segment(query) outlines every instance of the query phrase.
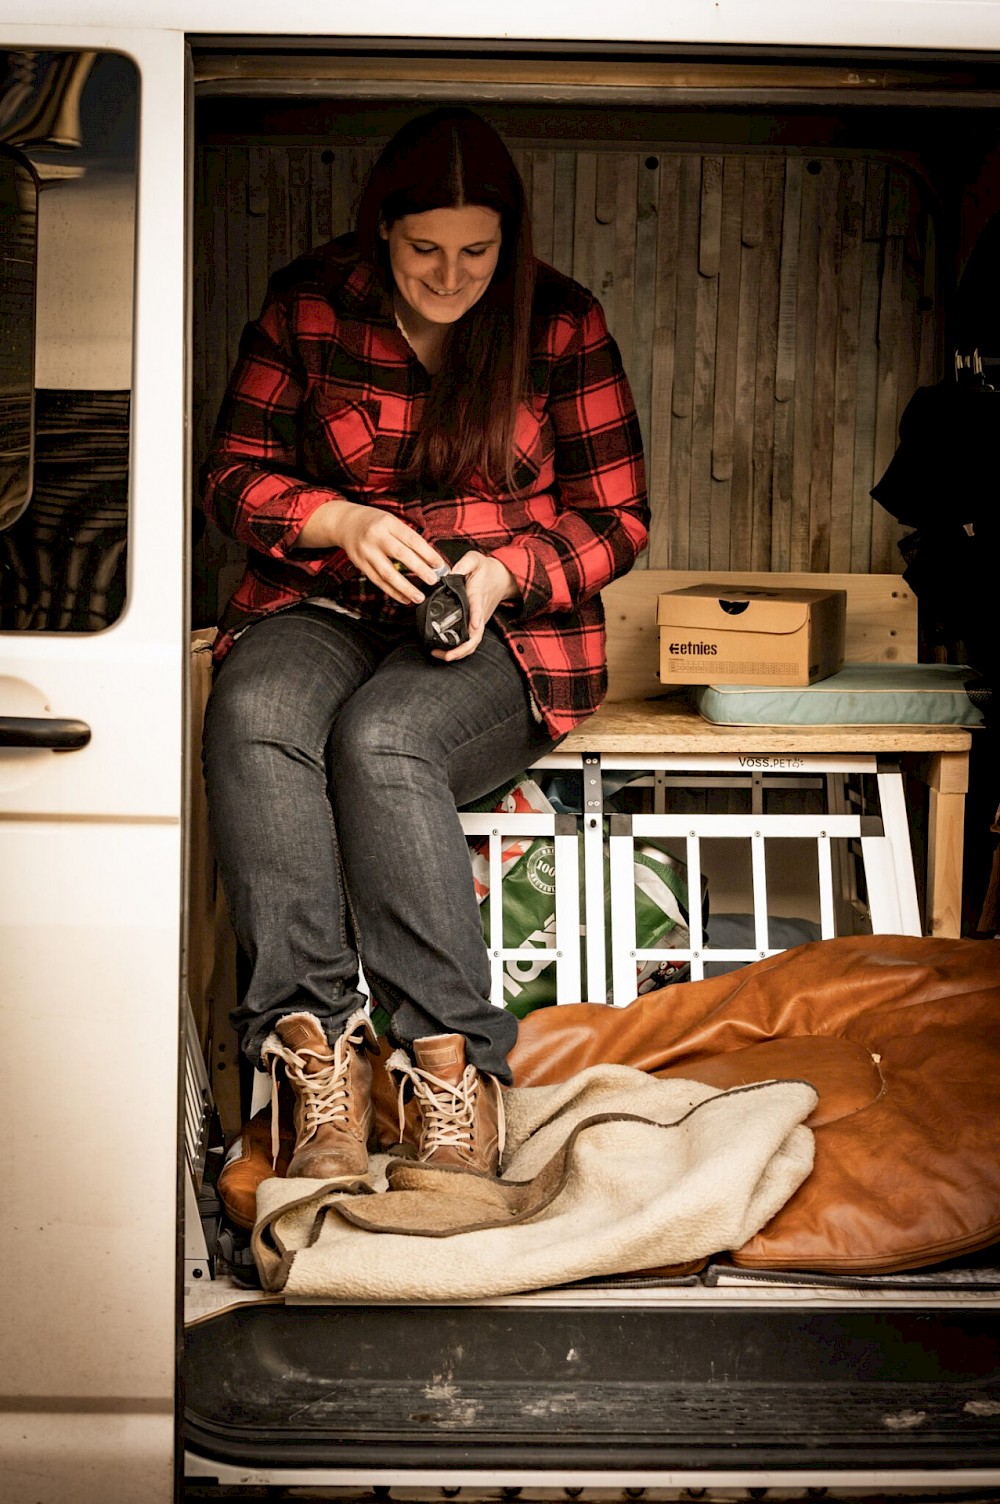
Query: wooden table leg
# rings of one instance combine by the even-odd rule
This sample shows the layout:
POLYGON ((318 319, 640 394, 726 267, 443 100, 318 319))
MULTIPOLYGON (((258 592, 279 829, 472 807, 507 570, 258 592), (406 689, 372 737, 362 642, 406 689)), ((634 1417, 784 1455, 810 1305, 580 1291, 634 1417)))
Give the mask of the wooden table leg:
POLYGON ((925 776, 930 789, 925 927, 932 936, 959 937, 961 933, 965 798, 968 788, 969 753, 965 752, 944 752, 929 757, 925 776))

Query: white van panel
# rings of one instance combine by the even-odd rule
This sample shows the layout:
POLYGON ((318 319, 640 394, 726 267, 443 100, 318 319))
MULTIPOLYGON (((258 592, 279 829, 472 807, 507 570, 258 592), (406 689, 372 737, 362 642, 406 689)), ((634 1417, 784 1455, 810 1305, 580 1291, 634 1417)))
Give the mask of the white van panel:
POLYGON ((177 28, 200 34, 352 36, 524 39, 579 41, 674 41, 713 45, 843 45, 858 47, 992 48, 1000 43, 1000 9, 995 0, 834 0, 824 5, 807 5, 798 0, 628 0, 613 5, 582 6, 560 0, 508 0, 504 5, 470 4, 468 0, 439 0, 419 8, 393 0, 371 0, 364 6, 331 6, 327 0, 291 0, 279 9, 256 0, 207 0, 201 5, 181 5, 172 0, 67 0, 46 7, 50 19, 122 27, 177 28))
POLYGON ((89 377, 105 372, 109 355, 132 395, 127 608, 110 629, 90 634, 0 633, 0 714, 81 718, 93 738, 82 751, 0 749, 0 1032, 5 1045, 0 1139, 8 1147, 0 1251, 8 1286, 0 1364, 0 1495, 6 1504, 166 1504, 173 1494, 183 715, 187 622, 184 235, 185 116, 183 38, 137 31, 0 23, 0 47, 110 49, 130 55, 139 69, 138 236, 132 371, 119 372, 125 329, 108 328, 89 377))
MULTIPOLYGON (((63 638, 51 635, 0 636, 0 713, 70 717, 85 721, 94 733, 88 746, 74 753, 0 748, 0 812, 24 817, 155 818, 180 822, 182 730, 178 710, 183 694, 181 643, 151 643, 128 605, 120 622, 100 636, 63 638), (12 708, 31 699, 39 708, 21 711, 12 708)), ((148 588, 161 596, 165 618, 172 617, 179 625, 183 596, 177 580, 174 602, 154 578, 145 582, 141 563, 130 576, 130 595, 148 588)), ((164 559, 163 577, 177 572, 173 561, 164 559)), ((171 546, 180 554, 183 546, 179 531, 171 546)))
POLYGON ((18 881, 5 886, 0 937, 5 989, 5 1142, 18 1144, 5 1172, 5 1215, 0 1226, 0 1267, 17 1280, 16 1321, 7 1325, 0 1394, 147 1398, 169 1393, 173 1367, 172 1333, 163 1311, 172 1307, 176 1178, 176 1007, 178 844, 170 826, 95 826, 84 843, 73 825, 0 821, 0 867, 18 881), (52 1320, 58 1307, 67 1307, 58 1326, 52 1320), (48 1331, 59 1340, 38 1341, 48 1331))
POLYGON ((66 1410, 52 1418, 20 1413, 0 1415, 0 1484, 6 1504, 115 1504, 152 1504, 173 1498, 170 1457, 173 1414, 160 1411, 148 1414, 100 1413, 66 1410))

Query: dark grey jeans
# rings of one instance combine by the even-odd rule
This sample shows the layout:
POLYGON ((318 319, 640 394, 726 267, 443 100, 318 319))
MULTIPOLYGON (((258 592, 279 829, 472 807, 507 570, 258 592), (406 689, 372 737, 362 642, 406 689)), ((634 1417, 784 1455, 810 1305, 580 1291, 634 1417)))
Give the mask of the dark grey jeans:
POLYGON ((262 1042, 278 1018, 294 1010, 314 1013, 333 1042, 364 999, 358 990, 358 951, 373 998, 393 1015, 393 1034, 401 1045, 434 1033, 462 1033, 470 1062, 510 1084, 507 1054, 516 1040, 517 1019, 489 1002, 489 970, 466 844, 456 809, 483 796, 549 750, 554 742, 533 716, 525 681, 503 641, 491 628, 470 658, 448 664, 426 659, 411 637, 308 604, 265 619, 242 635, 217 674, 206 713, 204 762, 213 835, 232 923, 253 968, 249 988, 233 1016, 246 1057, 257 1063, 262 1042))

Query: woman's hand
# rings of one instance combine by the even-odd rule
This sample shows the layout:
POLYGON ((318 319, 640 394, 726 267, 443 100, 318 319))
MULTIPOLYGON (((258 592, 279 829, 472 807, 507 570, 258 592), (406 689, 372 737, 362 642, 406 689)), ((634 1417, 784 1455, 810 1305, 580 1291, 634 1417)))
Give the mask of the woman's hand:
POLYGON ((447 565, 442 556, 401 518, 379 508, 340 500, 333 500, 322 505, 308 518, 297 539, 297 546, 310 549, 340 547, 359 571, 389 597, 403 604, 418 604, 425 598, 419 588, 404 576, 397 566, 432 587, 436 582, 435 571, 447 565))
POLYGON ((498 560, 471 550, 462 557, 450 572, 463 576, 469 602, 469 621, 470 637, 464 644, 449 650, 434 649, 430 655, 445 662, 457 661, 472 654, 479 645, 488 622, 502 601, 519 597, 518 586, 512 573, 498 560))

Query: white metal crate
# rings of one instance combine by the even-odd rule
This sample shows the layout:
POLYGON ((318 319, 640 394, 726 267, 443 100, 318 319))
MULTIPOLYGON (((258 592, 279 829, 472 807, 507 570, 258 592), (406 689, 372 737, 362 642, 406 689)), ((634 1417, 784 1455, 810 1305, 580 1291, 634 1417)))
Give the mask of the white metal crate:
MULTIPOLYGON (((581 1000, 581 976, 589 1000, 605 1002, 609 994, 617 1007, 634 1000, 638 963, 667 958, 664 949, 642 950, 637 947, 633 858, 637 840, 670 840, 683 852, 690 894, 700 894, 706 842, 733 840, 749 842, 752 879, 753 943, 739 947, 707 947, 699 902, 690 902, 690 945, 668 951, 672 961, 689 963, 692 980, 704 977, 706 964, 752 961, 776 952, 769 942, 770 888, 767 859, 775 844, 793 840, 814 842, 818 875, 818 919, 822 939, 846 932, 844 916, 858 907, 853 858, 861 864, 868 920, 872 933, 920 934, 921 929, 902 778, 899 768, 873 755, 804 754, 791 759, 724 755, 605 755, 556 752, 540 761, 531 772, 578 771, 583 782, 580 816, 508 814, 462 815, 466 834, 489 839, 490 893, 499 892, 502 841, 512 836, 551 835, 556 849, 556 924, 553 945, 557 1002, 581 1000), (682 783, 695 788, 715 788, 736 774, 750 791, 751 813, 672 813, 670 788, 682 783), (654 788, 653 813, 606 815, 602 774, 626 771, 654 788), (765 794, 773 787, 790 787, 789 764, 796 776, 823 792, 820 813, 773 814, 765 812, 765 794), (877 813, 868 813, 849 796, 850 779, 871 778, 877 789, 877 813), (609 956, 605 929, 606 882, 611 916, 609 956), (582 860, 583 912, 578 901, 582 860)), ((490 945, 493 1003, 503 1005, 503 966, 509 958, 537 957, 538 949, 504 946, 501 903, 492 903, 490 945)))

